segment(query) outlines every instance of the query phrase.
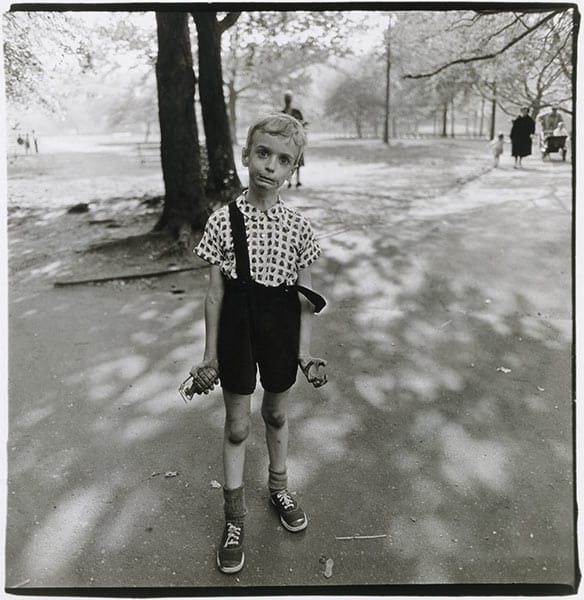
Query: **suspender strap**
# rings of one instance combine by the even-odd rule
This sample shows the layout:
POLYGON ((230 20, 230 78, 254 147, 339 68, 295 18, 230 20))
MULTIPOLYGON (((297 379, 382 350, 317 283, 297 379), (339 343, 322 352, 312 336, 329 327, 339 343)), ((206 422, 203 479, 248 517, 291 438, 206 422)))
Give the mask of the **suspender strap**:
POLYGON ((289 288, 297 290, 301 294, 305 296, 314 306, 314 312, 318 313, 326 306, 326 302, 325 298, 312 289, 299 285, 294 285, 289 288))
POLYGON ((251 281, 249 258, 246 233, 244 219, 243 215, 236 205, 236 201, 232 201, 229 205, 230 220, 233 238, 236 261, 236 270, 238 279, 242 282, 247 282, 251 281))
MULTIPOLYGON (((229 205, 230 222, 234 241, 234 247, 236 262, 236 271, 238 279, 243 283, 247 283, 251 281, 249 255, 245 228, 244 217, 236 205, 236 201, 232 201, 229 205)), ((295 290, 306 297, 314 306, 314 312, 319 313, 326 305, 326 300, 314 290, 299 285, 283 286, 295 290)))

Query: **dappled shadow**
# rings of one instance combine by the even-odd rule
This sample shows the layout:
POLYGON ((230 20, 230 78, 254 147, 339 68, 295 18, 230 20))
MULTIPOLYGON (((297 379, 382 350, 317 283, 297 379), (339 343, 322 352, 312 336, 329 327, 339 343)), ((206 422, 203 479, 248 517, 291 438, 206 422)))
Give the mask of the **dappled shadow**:
POLYGON ((330 383, 317 391, 300 379, 291 397, 290 482, 310 516, 309 530, 297 536, 284 532, 266 502, 267 459, 256 392, 246 471, 248 505, 247 566, 237 578, 225 578, 214 567, 214 548, 221 530, 221 448, 223 412, 219 390, 184 405, 175 389, 204 348, 203 306, 208 270, 173 275, 165 280, 52 289, 48 273, 30 294, 23 279, 10 293, 10 400, 7 553, 7 585, 85 587, 374 584, 491 582, 571 583, 574 578, 571 401, 570 218, 552 206, 505 196, 488 203, 451 196, 440 211, 431 199, 416 201, 389 187, 364 193, 345 186, 331 198, 318 188, 293 200, 312 217, 324 251, 314 270, 315 287, 327 295, 330 307, 315 322, 313 352, 329 359, 330 383), (334 577, 323 579, 321 556, 334 558, 334 577), (342 540, 357 534, 383 537, 342 540))
MULTIPOLYGON (((568 286, 569 223, 564 222, 564 262, 546 251, 534 252, 535 247, 554 237, 553 230, 534 223, 535 214, 510 228, 507 218, 496 232, 480 229, 480 214, 472 215, 477 228, 470 228, 468 219, 451 219, 437 227, 434 220, 412 224, 410 229, 374 231, 367 237, 346 235, 330 240, 326 256, 344 256, 344 261, 328 258, 324 277, 337 304, 335 315, 326 321, 336 343, 329 349, 333 383, 323 394, 329 400, 301 433, 302 455, 335 458, 310 479, 321 489, 340 490, 342 499, 328 520, 329 534, 323 553, 333 547, 339 561, 337 582, 349 583, 361 572, 366 582, 570 582, 573 576, 572 445, 570 373, 571 339, 568 286), (357 534, 387 534, 385 541, 335 542, 333 537, 357 534), (372 552, 385 567, 383 574, 372 575, 370 567, 372 552), (559 299, 555 290, 561 281, 564 297, 559 299)), ((483 209, 484 221, 495 218, 490 209, 483 209)))
MULTIPOLYGON (((570 582, 572 569, 570 376, 570 314, 558 314, 549 279, 558 278, 557 254, 541 253, 538 266, 522 274, 512 265, 502 268, 501 251, 514 250, 521 265, 544 230, 520 237, 515 228, 481 233, 479 214, 472 219, 458 217, 440 225, 421 219, 397 230, 382 228, 324 238, 325 256, 315 275, 331 301, 330 310, 317 320, 314 351, 329 359, 331 382, 318 393, 299 381, 291 405, 291 479, 311 514, 311 527, 304 536, 286 536, 265 503, 266 456, 256 402, 247 469, 250 520, 248 568, 238 577, 243 585, 322 584, 320 555, 335 557, 335 583, 570 582), (372 540, 335 540, 353 534, 388 536, 372 540)), ((22 298, 18 317, 12 318, 8 562, 8 585, 30 578, 32 586, 231 585, 213 567, 213 549, 221 522, 221 493, 211 483, 221 478, 222 407, 218 391, 184 406, 175 390, 203 343, 202 310, 205 274, 173 276, 187 294, 171 297, 162 282, 132 295, 107 286, 52 291, 41 313, 32 298, 22 298), (49 385, 30 376, 40 364, 53 380, 49 385)))

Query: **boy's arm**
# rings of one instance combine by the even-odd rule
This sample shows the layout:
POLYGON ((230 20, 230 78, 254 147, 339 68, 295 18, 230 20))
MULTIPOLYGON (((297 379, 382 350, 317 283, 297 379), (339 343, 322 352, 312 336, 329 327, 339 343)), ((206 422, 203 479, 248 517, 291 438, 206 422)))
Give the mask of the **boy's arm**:
MULTIPOLYGON (((312 327, 314 316, 314 306, 303 295, 299 294, 301 307, 299 354, 298 360, 301 369, 308 381, 318 388, 327 382, 327 375, 320 368, 326 366, 326 361, 320 358, 314 357, 310 354, 310 346, 312 327)), ((297 284, 311 289, 312 280, 310 267, 299 270, 297 284)))
POLYGON ((190 373, 193 379, 192 393, 207 393, 217 383, 218 375, 217 343, 220 314, 224 291, 224 282, 218 266, 211 265, 209 285, 205 300, 205 347, 203 360, 191 368, 190 373))
POLYGON ((212 265, 210 271, 210 276, 209 285, 205 301, 205 348, 203 361, 217 361, 217 343, 220 313, 224 294, 224 282, 219 266, 212 265))

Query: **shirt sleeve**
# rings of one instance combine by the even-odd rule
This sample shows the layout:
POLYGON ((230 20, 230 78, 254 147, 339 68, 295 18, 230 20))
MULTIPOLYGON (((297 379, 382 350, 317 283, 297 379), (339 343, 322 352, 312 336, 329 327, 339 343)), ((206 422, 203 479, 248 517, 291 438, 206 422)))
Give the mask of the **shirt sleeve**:
POLYGON ((311 265, 321 254, 321 249, 314 235, 314 232, 309 221, 303 220, 300 239, 299 255, 297 264, 298 268, 305 268, 311 265))
POLYGON ((225 254, 221 243, 222 217, 219 211, 212 214, 207 221, 203 235, 200 241, 193 252, 202 259, 213 265, 220 266, 225 262, 225 254))

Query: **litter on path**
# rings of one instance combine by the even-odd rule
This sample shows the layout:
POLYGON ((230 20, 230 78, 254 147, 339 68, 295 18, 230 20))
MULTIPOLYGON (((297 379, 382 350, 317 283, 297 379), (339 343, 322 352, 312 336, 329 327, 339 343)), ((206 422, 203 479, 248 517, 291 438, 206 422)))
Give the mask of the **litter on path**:
POLYGON ((325 568, 324 573, 323 573, 326 578, 328 578, 332 577, 333 571, 334 562, 332 558, 328 558, 325 563, 325 568))

